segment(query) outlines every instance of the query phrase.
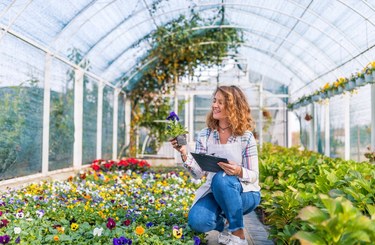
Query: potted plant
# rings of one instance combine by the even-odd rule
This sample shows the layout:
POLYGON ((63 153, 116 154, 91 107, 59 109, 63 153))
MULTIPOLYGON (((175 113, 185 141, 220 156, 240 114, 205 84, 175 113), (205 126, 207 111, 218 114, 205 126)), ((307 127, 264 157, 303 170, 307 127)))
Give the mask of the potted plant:
POLYGON ((352 74, 349 79, 348 82, 348 86, 344 88, 346 89, 344 90, 350 91, 354 90, 356 82, 355 81, 355 76, 352 74))
POLYGON ((366 83, 372 83, 373 81, 373 77, 372 72, 370 68, 371 67, 366 67, 364 71, 364 78, 366 83))
POLYGON ((312 120, 312 116, 308 113, 306 113, 305 118, 306 121, 311 121, 312 120))
POLYGON ((167 127, 166 134, 169 135, 174 138, 177 142, 179 146, 183 145, 187 145, 186 136, 187 132, 188 133, 187 129, 182 126, 179 121, 181 120, 179 118, 175 112, 171 112, 169 116, 170 117, 165 118, 169 121, 169 125, 167 127))
POLYGON ((365 81, 364 80, 364 74, 360 72, 358 72, 356 77, 355 84, 356 82, 356 86, 360 86, 364 85, 365 81))
POLYGON ((340 78, 337 84, 338 93, 340 93, 340 94, 344 92, 345 85, 347 84, 347 80, 343 78, 340 78))
POLYGON ((371 149, 372 148, 368 147, 367 148, 370 152, 368 152, 364 154, 366 158, 370 159, 369 160, 369 162, 373 163, 375 160, 375 152, 371 152, 371 149))
POLYGON ((317 90, 312 96, 311 98, 313 102, 316 102, 320 100, 320 95, 317 90))
POLYGON ((270 112, 268 110, 264 109, 263 108, 263 112, 262 112, 264 117, 267 118, 271 116, 270 112))

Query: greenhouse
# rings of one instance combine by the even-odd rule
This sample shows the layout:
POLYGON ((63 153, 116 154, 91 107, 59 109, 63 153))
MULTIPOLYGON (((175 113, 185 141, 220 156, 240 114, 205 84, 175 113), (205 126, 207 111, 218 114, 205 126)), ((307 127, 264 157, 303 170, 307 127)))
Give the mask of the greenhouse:
POLYGON ((375 57, 375 0, 81 0, 77 1, 1 0, 0 5, 0 189, 0 244, 7 244, 251 244, 375 244, 375 57), (228 210, 233 192, 241 200, 236 216, 228 210), (216 187, 222 180, 237 186, 235 191, 228 192, 216 187), (208 228, 210 214, 215 212, 214 226, 208 228), (245 196, 251 196, 252 208, 246 208, 245 196), (202 203, 210 198, 214 206, 205 207, 202 203), (210 170, 211 159, 217 170, 210 170))

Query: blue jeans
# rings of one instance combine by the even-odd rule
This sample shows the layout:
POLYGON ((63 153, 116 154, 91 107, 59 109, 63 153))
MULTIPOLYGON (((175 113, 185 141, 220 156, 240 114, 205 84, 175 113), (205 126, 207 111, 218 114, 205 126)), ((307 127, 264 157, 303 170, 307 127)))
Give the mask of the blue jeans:
POLYGON ((211 187, 212 192, 199 199, 195 205, 192 208, 189 213, 188 219, 189 221, 188 225, 195 231, 204 233, 212 230, 216 230, 220 232, 224 231, 225 227, 223 214, 224 214, 229 223, 228 231, 234 231, 244 228, 243 221, 243 215, 248 214, 256 208, 260 201, 261 196, 260 191, 254 192, 247 192, 243 193, 243 189, 241 184, 237 177, 227 175, 223 176, 223 172, 219 172, 212 178, 211 187))

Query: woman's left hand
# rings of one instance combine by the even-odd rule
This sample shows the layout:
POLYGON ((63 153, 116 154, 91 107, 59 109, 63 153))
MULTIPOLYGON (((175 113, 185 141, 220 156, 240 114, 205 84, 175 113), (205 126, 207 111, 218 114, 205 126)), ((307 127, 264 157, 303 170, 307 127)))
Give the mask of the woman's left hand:
POLYGON ((241 167, 234 162, 231 161, 227 161, 230 163, 219 162, 218 165, 224 170, 226 174, 230 175, 234 175, 239 173, 241 167))

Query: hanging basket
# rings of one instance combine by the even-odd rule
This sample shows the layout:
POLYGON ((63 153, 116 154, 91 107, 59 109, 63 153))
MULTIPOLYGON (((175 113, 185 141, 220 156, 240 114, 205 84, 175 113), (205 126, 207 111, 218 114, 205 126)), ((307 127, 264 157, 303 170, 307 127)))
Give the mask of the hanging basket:
POLYGON ((370 74, 366 74, 364 75, 365 77, 365 82, 368 83, 373 83, 373 76, 371 72, 370 74))
POLYGON ((344 92, 344 88, 341 86, 340 85, 337 89, 337 94, 340 94, 344 92))
POLYGON ((320 92, 320 96, 322 100, 323 100, 327 98, 327 93, 325 92, 320 92))
POLYGON ((263 110, 263 116, 267 118, 271 116, 270 112, 267 110, 263 110))
POLYGON ((314 94, 311 99, 312 99, 313 102, 316 102, 320 100, 320 95, 318 94, 314 94))
POLYGON ((334 95, 332 90, 328 90, 330 91, 327 91, 327 97, 329 98, 333 96, 334 95))
POLYGON ((363 78, 359 77, 357 78, 356 79, 356 83, 355 81, 356 86, 363 86, 365 82, 363 78))

